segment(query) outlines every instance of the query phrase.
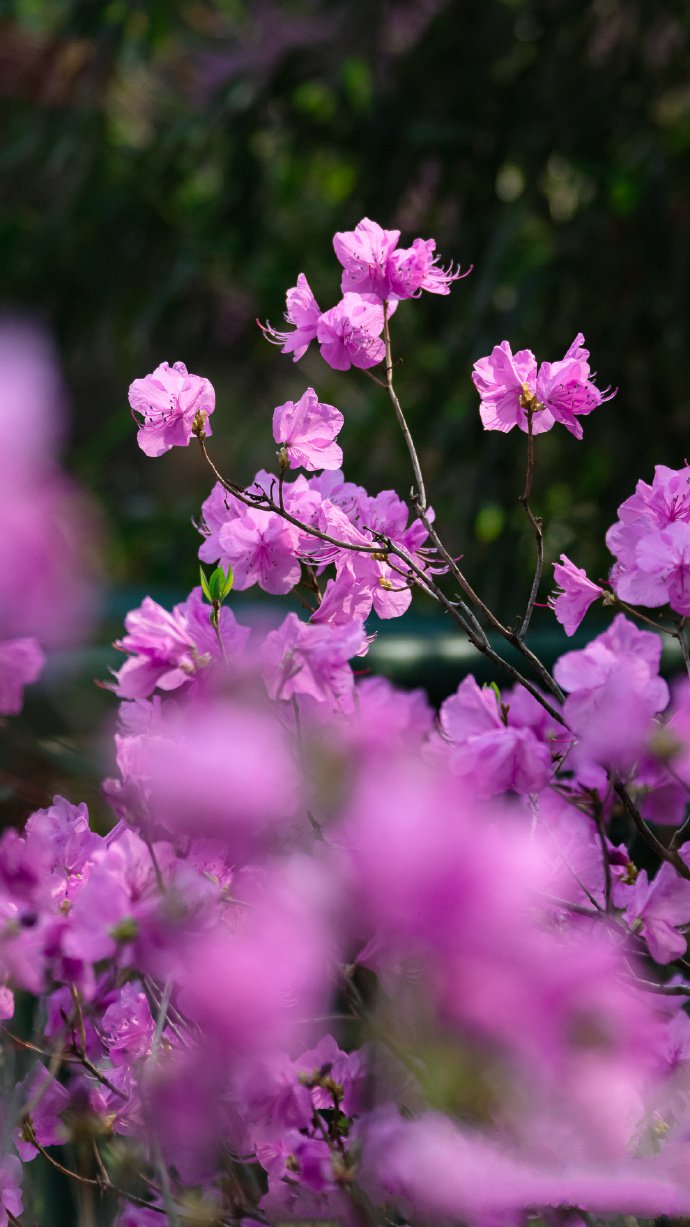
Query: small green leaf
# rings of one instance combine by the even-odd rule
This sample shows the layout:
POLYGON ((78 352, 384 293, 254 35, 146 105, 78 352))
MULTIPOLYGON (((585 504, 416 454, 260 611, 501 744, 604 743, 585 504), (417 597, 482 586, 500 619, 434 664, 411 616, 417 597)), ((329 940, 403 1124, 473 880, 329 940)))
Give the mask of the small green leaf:
POLYGON ((207 599, 211 602, 212 600, 211 594, 209 588, 208 582, 204 570, 200 565, 200 577, 202 590, 207 599))
POLYGON ((209 579, 209 588, 212 601, 221 603, 223 599, 223 594, 226 581, 225 573, 221 567, 217 567, 212 573, 209 579))
POLYGON ((223 591, 223 600, 227 597, 232 589, 234 581, 234 574, 232 566, 228 566, 227 576, 225 581, 225 585, 223 591))

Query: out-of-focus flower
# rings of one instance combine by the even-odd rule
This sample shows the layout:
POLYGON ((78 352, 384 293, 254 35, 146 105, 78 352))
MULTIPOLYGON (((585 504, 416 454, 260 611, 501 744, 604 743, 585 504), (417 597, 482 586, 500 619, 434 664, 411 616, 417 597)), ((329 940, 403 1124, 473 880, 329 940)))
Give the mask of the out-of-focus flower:
POLYGON ((23 704, 23 694, 25 686, 38 678, 45 661, 45 657, 35 638, 20 638, 0 642, 0 716, 19 713, 23 704))

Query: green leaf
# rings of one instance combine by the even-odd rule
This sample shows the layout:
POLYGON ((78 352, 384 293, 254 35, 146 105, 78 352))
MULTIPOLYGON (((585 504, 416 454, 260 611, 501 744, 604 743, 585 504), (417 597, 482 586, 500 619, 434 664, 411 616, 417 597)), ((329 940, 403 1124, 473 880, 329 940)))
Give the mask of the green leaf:
POLYGON ((207 599, 211 602, 212 600, 211 594, 206 576, 204 570, 200 565, 200 577, 202 590, 207 599))
POLYGON ((215 604, 222 604, 231 591, 234 580, 234 574, 231 566, 226 573, 222 567, 217 567, 212 573, 207 582, 207 594, 210 601, 215 604))

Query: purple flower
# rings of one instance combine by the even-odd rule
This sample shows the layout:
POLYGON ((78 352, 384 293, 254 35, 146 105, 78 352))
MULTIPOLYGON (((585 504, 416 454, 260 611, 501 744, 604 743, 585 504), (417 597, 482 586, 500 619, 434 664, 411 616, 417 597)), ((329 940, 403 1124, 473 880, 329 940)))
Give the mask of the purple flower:
POLYGON ((685 954, 687 943, 686 934, 678 931, 690 923, 690 883, 680 877, 672 865, 663 863, 651 883, 645 870, 640 871, 632 891, 632 896, 627 908, 626 916, 634 931, 641 930, 651 955, 657 963, 664 964, 671 962, 685 954))
POLYGON ((441 267, 435 253, 435 240, 415 239, 411 248, 397 249, 401 231, 385 230, 367 217, 359 222, 354 231, 336 233, 333 240, 334 252, 343 266, 342 293, 354 291, 360 294, 373 294, 380 300, 394 301, 416 297, 424 290, 438 294, 448 294, 452 282, 461 276, 459 269, 441 267))
MULTIPOLYGON (((536 386, 537 364, 534 356, 530 350, 522 350, 513 355, 509 342, 505 341, 493 348, 491 355, 474 363, 473 381, 480 395, 480 415, 485 429, 508 432, 517 424, 523 431, 527 432, 527 408, 528 398, 533 397, 536 386)), ((554 420, 548 410, 542 408, 533 415, 532 430, 534 434, 542 433, 552 427, 554 420)))
POLYGON ((123 986, 119 991, 118 999, 106 1008, 102 1016, 102 1028, 104 1045, 111 1061, 115 1066, 127 1065, 146 1056, 150 1050, 155 1027, 146 996, 139 982, 131 982, 123 986))
POLYGON ((367 217, 359 222, 354 231, 335 233, 333 240, 333 246, 337 257, 344 269, 341 288, 343 293, 351 291, 375 295, 381 300, 389 299, 391 293, 390 270, 391 257, 400 238, 400 230, 387 231, 367 217))
POLYGON ((299 696, 308 696, 318 702, 326 702, 344 711, 353 711, 353 677, 349 662, 351 658, 361 652, 366 643, 362 623, 338 624, 305 624, 293 613, 287 615, 280 627, 266 636, 263 648, 265 674, 270 698, 284 700, 299 696))
POLYGON ((581 439, 583 434, 582 427, 577 418, 586 415, 616 394, 608 388, 602 393, 590 379, 589 351, 583 347, 584 334, 578 333, 561 362, 552 363, 544 362, 539 367, 536 386, 537 401, 545 406, 554 418, 566 427, 576 438, 581 439))
POLYGON ((129 403, 139 428, 137 438, 140 447, 149 457, 158 457, 175 446, 188 446, 193 433, 194 424, 198 414, 204 414, 203 428, 206 435, 213 434, 208 419, 215 407, 215 392, 209 380, 189 373, 184 363, 176 362, 172 367, 165 361, 150 374, 133 382, 129 390, 129 403))
POLYGON ((661 639, 652 633, 638 630, 624 615, 617 615, 607 632, 594 639, 583 651, 567 653, 556 662, 554 675, 560 686, 569 693, 563 710, 569 725, 578 736, 579 744, 573 755, 573 761, 586 759, 599 764, 611 765, 620 770, 629 769, 645 745, 651 732, 653 716, 665 708, 669 699, 668 686, 658 675, 661 652, 661 639))
POLYGON ((22 1167, 18 1158, 11 1154, 5 1156, 0 1163, 0 1227, 8 1227, 8 1212, 15 1218, 23 1213, 23 1204, 21 1191, 22 1175, 22 1167))
POLYGON ((584 569, 577 567, 562 553, 560 563, 554 563, 555 579, 561 590, 549 599, 549 603, 568 636, 572 636, 582 621, 590 605, 603 594, 603 589, 589 580, 584 569))
POLYGON ((614 392, 601 392, 590 379, 589 354, 583 347, 584 336, 578 333, 562 361, 554 363, 543 362, 538 368, 535 356, 527 349, 513 355, 509 342, 504 341, 493 349, 491 355, 474 363, 473 381, 480 395, 480 414, 485 429, 508 432, 516 425, 526 433, 528 429, 528 415, 532 416, 532 434, 544 433, 558 420, 578 439, 582 437, 582 427, 577 419, 613 396, 614 392))
POLYGON ((656 467, 652 485, 639 480, 634 494, 622 503, 618 510, 619 519, 606 533, 606 545, 617 560, 610 575, 613 588, 622 600, 654 607, 679 598, 683 601, 685 532, 681 529, 678 537, 663 538, 661 534, 677 525, 690 525, 690 467, 674 470, 662 465, 656 467), (657 566, 657 556, 664 562, 657 566))
POLYGON ((677 520, 661 531, 647 534, 638 541, 635 551, 635 562, 638 572, 635 585, 639 600, 644 604, 656 604, 654 597, 662 586, 664 597, 674 611, 685 617, 690 616, 690 522, 677 520))
POLYGON ((321 315, 320 309, 303 273, 299 273, 296 286, 287 291, 286 300, 287 308, 285 314, 286 321, 295 326, 292 331, 279 331, 272 328, 270 324, 260 325, 267 339, 281 347, 283 353, 293 353, 293 361, 297 361, 303 356, 312 340, 316 339, 318 322, 321 315))
POLYGON ((385 357, 385 346, 380 337, 384 324, 383 307, 373 296, 365 296, 355 293, 345 293, 340 302, 320 316, 317 327, 317 337, 322 357, 334 369, 344 371, 353 366, 363 369, 373 367, 385 357))
POLYGON ((440 711, 441 728, 450 745, 450 764, 453 771, 471 781, 479 797, 488 797, 508 789, 530 793, 539 791, 549 782, 553 770, 550 748, 535 735, 530 727, 515 727, 510 724, 510 713, 504 720, 499 710, 499 703, 495 690, 490 687, 480 688, 470 675, 460 685, 456 693, 442 704, 440 711))
POLYGON ((35 638, 19 638, 0 641, 0 716, 16 714, 22 709, 24 687, 37 679, 45 662, 45 656, 35 638))
POLYGON ((218 533, 222 559, 233 566, 235 588, 240 591, 257 584, 265 591, 275 595, 288 593, 300 580, 301 568, 297 553, 298 531, 274 512, 247 507, 242 514, 228 519, 218 533))
POLYGON ((288 401, 275 409, 273 419, 273 432, 275 441, 285 447, 292 468, 302 467, 310 471, 327 469, 338 470, 342 463, 342 449, 333 441, 343 426, 343 414, 333 406, 319 402, 314 389, 310 387, 297 402, 288 401))
MULTIPOLYGON (((147 698, 156 688, 166 691, 173 690, 199 677, 205 668, 222 658, 217 636, 209 622, 209 606, 204 603, 201 588, 195 588, 187 600, 169 612, 149 597, 145 598, 141 606, 127 615, 125 621, 126 635, 114 645, 131 656, 115 675, 114 691, 122 698, 131 699, 147 698)), ((225 605, 220 611, 219 630, 226 656, 230 659, 243 651, 250 632, 236 622, 234 615, 225 605)))

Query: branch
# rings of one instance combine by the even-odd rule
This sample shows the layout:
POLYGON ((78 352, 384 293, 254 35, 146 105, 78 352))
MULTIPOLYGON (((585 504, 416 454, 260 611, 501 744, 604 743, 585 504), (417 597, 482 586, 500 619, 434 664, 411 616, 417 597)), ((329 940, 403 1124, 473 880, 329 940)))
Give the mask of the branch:
POLYGON ((417 493, 417 498, 423 510, 426 510, 427 504, 425 488, 419 460, 412 436, 403 413, 401 406, 393 385, 393 365, 388 312, 388 302, 384 301, 383 305, 384 321, 384 339, 386 354, 386 387, 405 441, 411 461, 417 493))
POLYGON ((675 848, 664 845, 658 838, 647 824, 625 787, 620 781, 613 779, 614 790, 621 801, 625 811, 640 835, 662 860, 674 866, 679 875, 686 880, 690 881, 690 869, 675 848))
POLYGON ((534 447, 533 420, 534 408, 527 405, 527 464, 524 489, 519 501, 523 507, 535 534, 537 553, 535 572, 526 611, 518 633, 519 638, 523 639, 527 632, 536 600, 541 579, 543 566, 543 536, 541 520, 533 514, 529 502, 531 495, 534 470, 534 447))

